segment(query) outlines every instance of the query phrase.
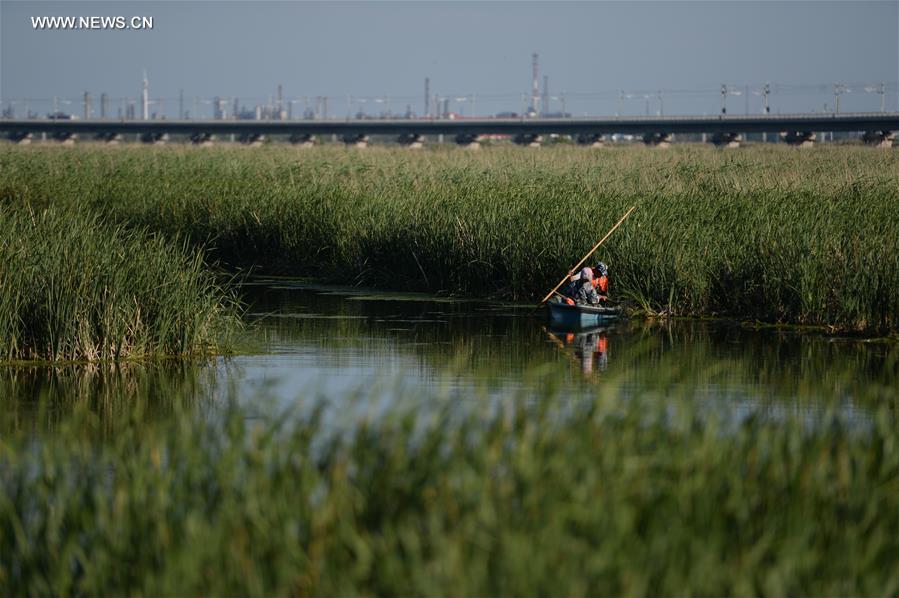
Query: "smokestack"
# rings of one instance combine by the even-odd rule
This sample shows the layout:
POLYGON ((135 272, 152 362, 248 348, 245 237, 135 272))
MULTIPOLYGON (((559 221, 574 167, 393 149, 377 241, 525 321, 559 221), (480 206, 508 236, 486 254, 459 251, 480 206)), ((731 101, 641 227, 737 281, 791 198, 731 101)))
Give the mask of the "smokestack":
POLYGON ((431 117, 430 100, 430 81, 428 77, 425 78, 424 103, 425 109, 424 113, 426 117, 431 117))
POLYGON ((83 118, 86 120, 92 118, 92 101, 90 93, 86 91, 84 92, 83 101, 84 104, 83 108, 84 114, 83 118))
POLYGON ((539 113, 539 78, 538 53, 534 52, 532 56, 532 109, 535 113, 539 113))
POLYGON ((148 82, 146 70, 144 70, 142 85, 141 106, 142 120, 149 120, 149 99, 148 82))

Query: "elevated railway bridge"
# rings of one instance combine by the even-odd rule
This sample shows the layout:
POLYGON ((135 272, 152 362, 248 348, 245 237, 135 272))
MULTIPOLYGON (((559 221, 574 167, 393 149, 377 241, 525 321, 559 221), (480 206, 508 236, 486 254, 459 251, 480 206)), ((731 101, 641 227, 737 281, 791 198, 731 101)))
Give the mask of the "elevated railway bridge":
POLYGON ((762 133, 779 136, 785 142, 798 145, 813 143, 819 132, 858 132, 867 143, 889 148, 899 127, 899 112, 881 113, 868 113, 762 115, 750 116, 728 115, 702 116, 561 118, 515 118, 328 120, 218 120, 0 119, 0 133, 13 142, 27 143, 37 135, 47 138, 70 143, 77 139, 90 139, 112 143, 125 139, 138 139, 147 143, 160 143, 177 135, 198 144, 210 143, 219 136, 229 136, 249 144, 258 143, 267 137, 280 136, 295 144, 310 145, 318 138, 334 135, 347 144, 363 146, 373 136, 388 136, 409 147, 420 147, 426 137, 444 136, 461 145, 476 147, 481 136, 508 136, 518 144, 538 145, 542 137, 548 135, 568 136, 584 145, 600 145, 612 135, 629 135, 641 138, 646 144, 664 146, 677 134, 700 134, 716 145, 735 146, 748 134, 762 133))

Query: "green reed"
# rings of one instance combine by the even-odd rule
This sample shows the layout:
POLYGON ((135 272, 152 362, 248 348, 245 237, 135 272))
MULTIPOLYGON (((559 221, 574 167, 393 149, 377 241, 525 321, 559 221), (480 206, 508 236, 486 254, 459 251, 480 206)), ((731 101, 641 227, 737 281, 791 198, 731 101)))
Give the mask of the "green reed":
POLYGON ((899 153, 860 147, 829 147, 810 150, 781 147, 752 147, 732 152, 683 145, 666 151, 632 147, 594 150, 566 146, 541 149, 491 148, 482 152, 323 148, 308 151, 289 148, 36 148, 0 150, 0 202, 39 204, 61 202, 108 214, 123 225, 143 227, 205 245, 214 258, 236 267, 316 277, 364 285, 532 300, 542 296, 632 204, 639 208, 597 254, 612 267, 613 293, 644 311, 691 315, 725 315, 771 322, 812 324, 872 332, 899 329, 899 153))
POLYGON ((111 360, 162 355, 197 355, 222 350, 237 323, 235 301, 206 267, 201 253, 157 235, 107 225, 99 216, 65 207, 0 206, 0 361, 27 360, 80 361, 111 360))
POLYGON ((124 415, 113 436, 99 446, 76 415, 49 435, 14 434, 0 438, 0 591, 5 595, 57 594, 372 595, 706 595, 755 594, 848 595, 893 594, 899 586, 899 434, 895 414, 896 394, 872 411, 839 417, 816 411, 734 414, 699 406, 691 397, 627 396, 611 381, 591 400, 571 401, 558 391, 544 390, 535 399, 515 396, 459 403, 410 401, 413 407, 355 423, 347 435, 325 425, 324 405, 303 415, 259 417, 259 408, 231 407, 213 418, 179 417, 150 423, 124 415))

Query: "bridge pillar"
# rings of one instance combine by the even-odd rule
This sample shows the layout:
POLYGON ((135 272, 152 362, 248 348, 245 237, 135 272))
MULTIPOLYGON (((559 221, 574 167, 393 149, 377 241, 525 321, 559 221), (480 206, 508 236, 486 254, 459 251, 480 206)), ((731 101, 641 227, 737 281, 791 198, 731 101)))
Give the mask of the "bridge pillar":
POLYGON ((725 133, 719 132, 713 134, 710 139, 711 143, 720 148, 739 148, 743 138, 740 134, 732 132, 725 133))
POLYGON ((32 133, 25 131, 11 131, 7 136, 9 140, 15 143, 22 145, 26 145, 31 143, 33 137, 32 133))
POLYGON ((647 146, 661 148, 667 148, 670 146, 672 135, 669 133, 646 133, 643 137, 643 141, 647 146))
POLYGON ((209 133, 199 132, 197 133, 193 133, 190 137, 192 144, 205 147, 212 146, 214 141, 214 135, 209 133))
POLYGON ((262 145, 266 137, 262 134, 256 133, 247 133, 240 135, 238 140, 241 144, 252 147, 257 147, 262 145))
POLYGON ((891 131, 867 131, 863 134, 862 138, 865 143, 871 146, 883 148, 892 148, 895 137, 895 133, 891 131))
POLYGON ((140 141, 145 144, 152 145, 161 145, 165 143, 168 139, 168 135, 164 133, 156 132, 150 132, 146 133, 142 133, 140 136, 140 141))
POLYGON ((398 142, 399 144, 410 149, 421 149, 424 144, 424 139, 423 135, 411 133, 399 135, 398 142))
POLYGON ((316 139, 314 135, 308 134, 294 134, 289 137, 289 142, 297 147, 304 148, 310 148, 314 146, 316 139))
POLYGON ((464 148, 474 150, 479 150, 481 146, 479 143, 477 134, 459 134, 455 136, 454 140, 457 145, 464 148))
POLYGON ((70 132, 62 131, 59 131, 52 133, 51 138, 63 145, 69 146, 74 145, 78 135, 70 132))
POLYGON ((347 147, 352 147, 360 149, 367 148, 369 139, 367 135, 355 133, 346 134, 341 137, 347 147))
POLYGON ((97 133, 94 138, 97 141, 105 143, 109 145, 115 145, 119 144, 122 139, 122 135, 115 133, 97 133))
POLYGON ((541 145, 542 138, 539 134, 525 133, 516 135, 513 139, 513 142, 518 145, 535 148, 539 148, 541 145))
POLYGON ((595 148, 604 147, 604 140, 602 134, 578 134, 575 139, 577 144, 583 146, 587 146, 595 148))
POLYGON ((788 144, 797 147, 813 147, 816 137, 815 132, 803 131, 789 131, 780 133, 781 140, 788 144))

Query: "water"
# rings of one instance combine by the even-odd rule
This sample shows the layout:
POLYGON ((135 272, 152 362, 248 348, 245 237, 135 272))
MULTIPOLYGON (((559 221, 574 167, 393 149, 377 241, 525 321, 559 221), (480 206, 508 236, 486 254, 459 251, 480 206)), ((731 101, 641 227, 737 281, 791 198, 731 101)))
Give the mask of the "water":
POLYGON ((390 408, 399 396, 428 405, 431 401, 480 402, 501 398, 534 399, 547 384, 561 389, 561 396, 574 399, 602 392, 689 396, 712 407, 722 407, 739 416, 750 413, 817 412, 831 407, 856 418, 880 396, 888 397, 899 381, 899 351, 895 344, 788 331, 750 330, 733 323, 688 321, 622 321, 607 327, 577 333, 549 330, 544 313, 528 306, 482 301, 464 301, 409 294, 392 294, 279 280, 257 280, 243 289, 248 305, 245 349, 237 356, 186 365, 176 361, 118 366, 1 367, 0 374, 6 425, 17 428, 56 423, 79 404, 88 404, 102 430, 107 414, 140 406, 145 417, 163 417, 185 402, 200 410, 216 407, 230 396, 251 405, 258 402, 284 411, 303 399, 321 398, 339 410, 374 412, 390 408))

